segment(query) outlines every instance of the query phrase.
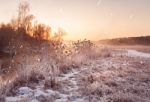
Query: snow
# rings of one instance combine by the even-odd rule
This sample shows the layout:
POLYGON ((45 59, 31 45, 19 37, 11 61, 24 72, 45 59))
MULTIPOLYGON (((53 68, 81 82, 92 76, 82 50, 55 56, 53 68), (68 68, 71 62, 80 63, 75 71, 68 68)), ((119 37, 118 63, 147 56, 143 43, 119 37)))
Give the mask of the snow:
POLYGON ((18 96, 12 97, 6 97, 6 102, 18 102, 19 100, 19 102, 23 100, 23 99, 27 99, 28 97, 32 96, 33 92, 33 90, 28 87, 20 87, 18 90, 18 96))
POLYGON ((134 57, 149 58, 150 58, 150 54, 149 53, 145 53, 134 50, 127 50, 127 56, 134 57))
POLYGON ((20 98, 18 97, 6 97, 6 102, 15 102, 20 100, 20 98))
POLYGON ((40 102, 38 100, 34 99, 30 102, 40 102))
POLYGON ((78 97, 79 95, 77 90, 79 89, 75 76, 80 73, 79 72, 77 69, 74 69, 72 70, 67 73, 62 75, 62 77, 58 77, 58 79, 62 81, 69 80, 70 85, 67 85, 65 89, 67 89, 66 91, 70 93, 68 94, 64 94, 59 92, 55 90, 55 91, 51 89, 49 89, 45 90, 43 85, 41 81, 41 84, 37 86, 35 87, 37 88, 33 89, 33 90, 28 87, 21 87, 18 89, 18 93, 17 93, 18 95, 14 97, 6 97, 6 102, 16 102, 24 100, 24 99, 32 102, 39 102, 36 98, 40 97, 38 96, 52 97, 56 95, 58 95, 59 98, 54 101, 57 102, 64 102, 68 101, 68 98, 72 100, 71 102, 84 102, 84 100, 78 97), (30 98, 32 99, 29 99, 30 98))
MULTIPOLYGON (((81 93, 79 93, 80 86, 78 86, 78 77, 81 73, 82 74, 84 75, 84 71, 85 72, 93 73, 94 77, 98 79, 101 75, 102 76, 110 77, 118 73, 120 73, 110 70, 107 69, 109 68, 113 68, 113 70, 114 70, 120 67, 122 65, 125 70, 127 65, 128 66, 129 64, 127 60, 124 61, 118 60, 117 61, 113 59, 112 58, 118 55, 118 54, 131 57, 135 57, 150 58, 150 54, 136 51, 137 50, 123 50, 123 52, 121 52, 122 50, 120 52, 116 54, 111 58, 100 58, 96 60, 91 61, 89 65, 85 65, 80 69, 72 69, 67 72, 67 73, 60 75, 62 76, 57 77, 58 80, 63 83, 64 82, 68 82, 64 84, 63 88, 60 93, 59 90, 45 89, 44 86, 44 82, 46 81, 41 81, 36 87, 35 85, 35 89, 32 89, 28 87, 20 87, 18 90, 17 96, 11 97, 6 97, 6 102, 20 102, 23 100, 31 102, 39 102, 38 98, 39 96, 48 97, 59 97, 55 99, 55 102, 85 102, 85 98, 87 97, 82 96, 81 98, 81 93), (98 69, 99 69, 97 72, 95 71, 98 69)), ((91 87, 97 89, 95 88, 99 87, 99 83, 97 81, 92 84, 91 83, 91 87)), ((116 81, 123 81, 125 80, 120 77, 115 78, 116 81)), ((141 64, 143 64, 143 61, 140 61, 141 64)), ((40 59, 39 60, 40 62, 40 59)))
POLYGON ((31 93, 32 91, 33 90, 28 87, 21 87, 20 89, 19 87, 19 92, 17 92, 21 95, 27 95, 31 93))
POLYGON ((35 90, 34 96, 36 97, 43 96, 47 96, 49 95, 41 90, 37 89, 38 90, 35 90))

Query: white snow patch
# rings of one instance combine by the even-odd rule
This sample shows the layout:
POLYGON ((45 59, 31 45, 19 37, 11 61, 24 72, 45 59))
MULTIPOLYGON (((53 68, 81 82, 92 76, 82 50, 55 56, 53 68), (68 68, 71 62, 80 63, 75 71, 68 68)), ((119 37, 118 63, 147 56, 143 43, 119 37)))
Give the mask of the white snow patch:
POLYGON ((17 97, 6 97, 5 101, 8 102, 16 102, 21 100, 21 98, 17 97))
POLYGON ((18 96, 12 97, 6 97, 6 102, 19 102, 23 100, 23 99, 27 99, 29 97, 33 95, 33 90, 28 87, 20 87, 18 90, 18 96))
POLYGON ((76 97, 79 95, 77 91, 79 87, 78 88, 77 82, 75 77, 77 73, 78 75, 79 73, 79 71, 75 69, 72 70, 66 74, 65 75, 64 73, 62 77, 58 77, 60 81, 61 80, 70 80, 68 81, 72 84, 71 85, 67 85, 67 89, 69 92, 69 94, 63 94, 55 90, 56 91, 49 89, 45 90, 43 84, 45 82, 41 82, 40 85, 36 86, 37 87, 33 90, 28 87, 22 87, 18 89, 18 95, 14 97, 6 97, 6 102, 19 102, 23 100, 26 100, 32 102, 39 102, 36 98, 42 95, 43 96, 49 97, 53 96, 52 97, 56 95, 59 95, 59 99, 56 99, 55 102, 67 102, 69 97, 70 98, 71 98, 72 101, 70 102, 84 102, 84 99, 83 99, 79 97, 76 97))
POLYGON ((127 50, 127 56, 134 57, 149 58, 150 58, 150 54, 149 53, 145 53, 134 50, 127 50))
POLYGON ((21 87, 20 89, 19 87, 19 92, 17 92, 21 95, 27 95, 31 93, 32 91, 33 90, 28 87, 21 87))
POLYGON ((48 96, 49 95, 41 90, 37 89, 36 91, 35 89, 35 93, 34 96, 37 97, 42 96, 40 95, 44 96, 48 96))
POLYGON ((32 100, 30 101, 32 102, 40 102, 38 100, 34 99, 32 100))

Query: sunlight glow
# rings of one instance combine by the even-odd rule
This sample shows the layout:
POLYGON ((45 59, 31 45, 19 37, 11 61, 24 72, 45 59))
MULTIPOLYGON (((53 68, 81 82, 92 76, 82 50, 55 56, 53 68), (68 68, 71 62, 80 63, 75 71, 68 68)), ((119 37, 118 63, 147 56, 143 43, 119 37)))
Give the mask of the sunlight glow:
MULTIPOLYGON (((97 40, 110 38, 127 37, 149 35, 150 33, 150 28, 149 30, 150 22, 150 15, 149 10, 150 12, 149 0, 95 0, 73 0, 69 1, 63 0, 44 0, 42 4, 41 5, 41 0, 29 0, 30 5, 31 9, 31 14, 33 14, 36 18, 36 19, 39 23, 43 23, 48 25, 51 27, 53 32, 57 32, 58 28, 60 28, 64 29, 67 33, 67 34, 64 38, 68 40, 74 40, 88 38, 86 39, 97 40)), ((12 17, 16 15, 17 10, 17 6, 20 0, 13 0, 15 1, 7 0, 2 0, 1 5, 0 13, 1 17, 0 18, 0 22, 5 22, 9 21, 12 17), (6 5, 8 6, 3 6, 6 5)))

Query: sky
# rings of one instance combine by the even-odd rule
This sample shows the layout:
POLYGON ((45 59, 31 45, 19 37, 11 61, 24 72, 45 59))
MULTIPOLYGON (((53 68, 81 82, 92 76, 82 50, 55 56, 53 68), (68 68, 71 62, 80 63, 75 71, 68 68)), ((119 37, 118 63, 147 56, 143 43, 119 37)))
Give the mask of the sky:
MULTIPOLYGON (((35 16, 37 21, 43 23, 44 23, 51 26, 54 31, 55 31, 60 27, 64 29, 67 33, 64 37, 64 39, 69 40, 88 39, 93 40, 97 40, 111 38, 127 37, 136 36, 141 36, 150 35, 150 0, 28 0, 30 4, 31 13, 35 16)), ((9 20, 13 17, 15 17, 17 13, 17 9, 18 5, 21 0, 0 0, 0 22, 9 22, 9 20)))

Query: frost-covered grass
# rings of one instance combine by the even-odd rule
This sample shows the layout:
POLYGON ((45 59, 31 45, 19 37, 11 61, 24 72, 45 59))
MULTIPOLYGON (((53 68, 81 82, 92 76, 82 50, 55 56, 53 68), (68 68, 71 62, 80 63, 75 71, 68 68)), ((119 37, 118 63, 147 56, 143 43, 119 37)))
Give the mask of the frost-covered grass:
POLYGON ((94 66, 92 68, 87 66, 88 67, 87 70, 82 71, 80 78, 79 84, 81 92, 86 101, 87 102, 96 101, 109 102, 107 101, 114 102, 149 102, 150 98, 149 94, 150 94, 149 86, 150 82, 150 72, 149 68, 150 66, 149 59, 145 58, 144 59, 142 58, 137 59, 137 57, 133 58, 131 58, 127 56, 118 56, 120 57, 115 56, 117 57, 112 57, 105 59, 98 59, 97 61, 93 61, 92 65, 94 66), (142 64, 141 62, 142 60, 142 64))
POLYGON ((58 76, 64 73, 66 73, 70 70, 74 68, 79 68, 83 65, 87 64, 92 60, 102 56, 105 57, 110 56, 110 52, 106 49, 102 49, 92 46, 94 45, 89 45, 89 42, 84 41, 77 44, 76 47, 81 44, 83 43, 85 44, 79 47, 81 48, 75 49, 73 44, 72 47, 65 45, 65 49, 63 45, 58 45, 56 49, 54 48, 50 49, 48 45, 43 45, 41 49, 32 49, 31 47, 27 48, 25 52, 18 55, 17 55, 12 59, 8 60, 9 65, 8 66, 3 63, 2 67, 6 66, 6 68, 2 68, 7 72, 5 73, 3 72, 1 76, 0 75, 1 81, 1 95, 14 95, 17 88, 23 86, 30 86, 34 88, 34 83, 38 84, 39 82, 44 80, 45 82, 45 87, 54 88, 52 89, 58 90, 61 85, 58 84, 60 83, 57 79, 58 76), (63 51, 69 48, 71 48, 69 55, 68 52, 63 51))
POLYGON ((5 89, 7 89, 7 94, 2 93, 2 95, 7 95, 3 97, 5 97, 7 102, 11 102, 11 100, 41 102, 43 101, 46 102, 52 101, 57 102, 64 102, 68 101, 73 102, 97 102, 99 101, 106 102, 110 101, 115 102, 148 102, 150 99, 149 93, 150 94, 149 84, 150 80, 150 73, 149 66, 150 68, 149 58, 145 57, 134 56, 129 56, 126 50, 119 50, 111 49, 104 47, 94 47, 86 52, 85 49, 76 50, 72 49, 70 50, 71 47, 69 46, 69 52, 62 53, 61 51, 57 51, 57 55, 53 52, 49 52, 41 50, 40 53, 34 53, 34 55, 20 55, 15 58, 14 62, 14 66, 20 66, 16 69, 18 74, 10 74, 11 78, 16 80, 9 85, 6 85, 5 89))

